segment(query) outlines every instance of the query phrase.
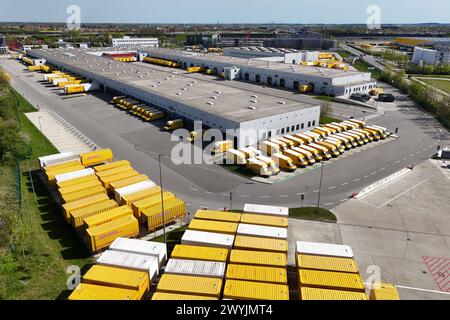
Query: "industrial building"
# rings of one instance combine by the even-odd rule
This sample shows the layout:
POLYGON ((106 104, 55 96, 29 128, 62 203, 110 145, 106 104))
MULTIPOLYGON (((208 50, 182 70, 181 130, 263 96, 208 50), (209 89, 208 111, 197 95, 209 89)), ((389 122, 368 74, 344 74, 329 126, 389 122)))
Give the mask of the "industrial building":
POLYGON ((112 41, 112 46, 115 47, 158 47, 159 45, 159 40, 156 38, 133 38, 126 36, 122 37, 124 38, 113 38, 112 41))
POLYGON ((241 80, 269 85, 276 87, 287 88, 298 90, 300 85, 313 85, 313 91, 318 94, 349 97, 353 93, 369 93, 369 91, 377 86, 376 82, 371 80, 371 73, 320 68, 270 61, 232 57, 199 53, 185 52, 174 50, 157 48, 142 50, 142 53, 146 54, 151 57, 175 61, 181 63, 184 68, 195 66, 200 66, 209 69, 214 69, 219 73, 224 73, 227 80, 241 80), (226 76, 231 74, 231 78, 226 76))
POLYGON ((103 90, 126 95, 141 100, 147 104, 161 109, 172 118, 179 117, 193 121, 202 121, 204 127, 216 128, 225 133, 228 130, 233 130, 235 146, 239 147, 253 145, 262 140, 291 132, 298 132, 309 130, 318 125, 320 116, 320 105, 311 105, 288 99, 282 99, 269 93, 263 94, 250 91, 244 87, 228 86, 226 81, 221 82, 191 78, 188 73, 177 69, 157 67, 150 64, 146 65, 136 64, 132 65, 102 57, 102 50, 71 49, 73 50, 32 50, 27 53, 32 57, 45 59, 47 63, 53 65, 61 70, 70 72, 98 85, 103 90))
POLYGON ((444 45, 436 44, 433 49, 429 49, 420 47, 415 47, 413 55, 411 62, 415 64, 429 65, 450 64, 450 45, 444 45))
POLYGON ((277 48, 269 47, 231 47, 229 48, 224 48, 223 55, 226 56, 250 59, 257 59, 271 61, 275 61, 293 64, 297 64, 301 62, 308 62, 315 61, 319 59, 319 51, 302 51, 294 49, 277 48))
POLYGON ((6 39, 6 37, 5 36, 0 34, 0 54, 3 54, 7 52, 6 39))

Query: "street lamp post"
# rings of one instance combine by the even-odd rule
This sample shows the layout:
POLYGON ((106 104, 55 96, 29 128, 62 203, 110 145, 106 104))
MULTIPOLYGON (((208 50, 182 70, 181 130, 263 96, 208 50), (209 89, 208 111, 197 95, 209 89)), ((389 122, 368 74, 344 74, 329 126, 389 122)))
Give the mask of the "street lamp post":
POLYGON ((230 205, 230 212, 232 209, 232 191, 230 191, 230 197, 229 195, 230 205))
POLYGON ((321 166, 321 170, 320 181, 319 188, 318 199, 316 211, 318 215, 318 213, 320 204, 320 199, 322 187, 323 171, 324 165, 322 161, 321 166))
POLYGON ((42 137, 42 140, 45 152, 47 151, 46 146, 44 134, 42 129, 41 118, 43 117, 39 116, 38 119, 41 133, 42 137))
POLYGON ((167 243, 166 233, 165 216, 164 204, 163 189, 162 171, 161 164, 161 154, 158 154, 159 169, 160 177, 160 181, 161 197, 162 213, 163 227, 164 243, 167 243))

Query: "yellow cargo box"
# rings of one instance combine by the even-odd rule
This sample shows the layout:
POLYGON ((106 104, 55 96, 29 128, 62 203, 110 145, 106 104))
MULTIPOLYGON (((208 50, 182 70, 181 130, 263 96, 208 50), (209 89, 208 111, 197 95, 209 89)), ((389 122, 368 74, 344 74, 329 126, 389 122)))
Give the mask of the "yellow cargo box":
POLYGON ((229 263, 261 266, 286 267, 287 263, 287 255, 284 253, 268 252, 260 251, 238 250, 233 249, 231 251, 229 263))
POLYGON ((199 260, 207 261, 211 261, 226 262, 228 258, 229 249, 211 247, 197 246, 177 244, 172 251, 171 258, 176 259, 199 260))
POLYGON ((223 294, 223 298, 227 299, 248 300, 289 300, 289 289, 287 285, 264 283, 252 282, 248 281, 232 280, 226 280, 223 294))
POLYGON ((100 265, 94 265, 89 270, 82 278, 82 282, 87 284, 100 285, 111 287, 134 290, 138 291, 138 299, 142 299, 147 292, 149 291, 150 287, 149 277, 147 272, 113 267, 100 265))
POLYGON ((104 178, 111 176, 113 176, 123 172, 134 170, 131 166, 119 166, 121 167, 114 168, 112 169, 99 172, 96 173, 96 174, 100 179, 101 180, 104 178))
POLYGON ((239 213, 227 212, 211 210, 204 210, 198 209, 195 215, 195 219, 210 220, 239 223, 241 219, 241 214, 239 213))
POLYGON ((58 175, 67 173, 75 171, 83 170, 85 168, 80 164, 76 165, 73 165, 69 167, 62 168, 55 170, 48 171, 46 172, 47 178, 50 183, 51 184, 55 184, 55 176, 58 175))
POLYGON ((71 186, 62 188, 61 187, 58 191, 60 197, 66 196, 72 193, 74 193, 87 189, 98 186, 102 186, 101 182, 97 180, 90 180, 92 181, 85 182, 71 186))
POLYGON ((325 271, 309 270, 299 269, 298 274, 299 286, 302 287, 302 286, 319 288, 337 290, 352 291, 361 292, 365 292, 365 287, 360 275, 358 274, 335 272, 325 271))
POLYGON ((241 219, 241 223, 250 224, 260 225, 264 226, 279 227, 287 228, 288 226, 288 218, 284 217, 268 216, 264 216, 264 218, 261 217, 261 215, 255 214, 251 214, 243 213, 241 219))
POLYGON ((370 292, 370 300, 400 300, 397 289, 396 288, 393 284, 379 283, 374 283, 370 292))
POLYGON ((83 176, 78 178, 62 181, 56 184, 59 189, 73 186, 79 184, 91 181, 99 181, 97 176, 93 174, 91 175, 83 176))
POLYGON ((109 200, 109 198, 106 193, 102 193, 102 194, 93 195, 93 196, 76 201, 75 201, 68 203, 62 205, 64 215, 66 222, 70 223, 70 213, 75 210, 81 209, 94 204, 108 200, 109 200))
POLYGON ((182 300, 186 301, 197 300, 218 300, 218 298, 196 295, 181 294, 171 293, 159 292, 155 292, 152 297, 151 300, 163 300, 167 301, 171 300, 173 301, 182 300))
POLYGON ((338 290, 334 290, 318 288, 301 287, 299 293, 299 299, 302 300, 361 300, 368 300, 366 293, 338 290))
POLYGON ((220 297, 222 286, 222 279, 217 278, 213 278, 193 276, 189 276, 170 274, 163 274, 160 280, 156 289, 158 293, 159 292, 173 293, 188 294, 207 296, 218 298, 220 297))
POLYGON ((95 215, 84 218, 84 224, 86 228, 91 228, 124 216, 132 215, 133 214, 131 209, 127 206, 120 206, 122 207, 117 207, 100 213, 95 215))
POLYGON ((95 252, 104 248, 108 247, 116 238, 121 237, 127 238, 136 237, 139 233, 139 224, 136 218, 132 216, 124 216, 91 228, 87 228, 86 232, 88 239, 89 247, 92 252, 95 252))
POLYGON ((139 300, 139 292, 136 290, 125 289, 112 287, 80 283, 74 291, 71 294, 68 298, 68 300, 139 300))
POLYGON ((161 191, 160 187, 156 186, 154 186, 154 187, 146 189, 133 193, 126 195, 122 197, 121 202, 123 204, 125 204, 131 207, 134 202, 138 201, 158 195, 161 191))
POLYGON ((69 203, 75 201, 81 200, 87 198, 97 195, 103 194, 107 195, 107 190, 101 186, 97 186, 92 188, 83 190, 79 192, 70 194, 62 198, 62 203, 69 203))
POLYGON ((297 267, 301 269, 309 269, 316 270, 331 271, 351 273, 358 273, 359 271, 356 263, 354 259, 348 258, 331 257, 325 256, 307 255, 303 255, 299 254, 297 257, 297 267))
POLYGON ((72 225, 75 229, 81 229, 84 225, 84 219, 91 216, 107 211, 114 208, 118 207, 118 204, 113 200, 106 200, 105 202, 101 202, 81 209, 76 210, 71 212, 70 216, 70 220, 72 225))
POLYGON ((264 238, 260 237, 244 236, 236 235, 233 247, 234 249, 251 250, 277 252, 288 253, 288 241, 283 239, 264 238))
POLYGON ((107 148, 108 149, 101 149, 96 151, 80 154, 81 163, 85 166, 92 166, 100 164, 107 162, 111 162, 113 159, 113 153, 111 149, 107 148))
MULTIPOLYGON (((172 223, 178 219, 181 219, 185 217, 186 210, 185 207, 185 202, 179 199, 175 198, 164 202, 164 218, 166 224, 172 223)), ((162 202, 157 205, 143 210, 141 215, 146 218, 147 224, 148 231, 153 230, 163 226, 163 221, 162 202)))
MULTIPOLYGON (((105 188, 110 189, 110 187, 111 183, 139 175, 139 172, 138 172, 131 168, 131 169, 126 170, 121 172, 110 174, 112 175, 101 177, 99 178, 105 188)), ((124 168, 126 167, 121 167, 124 168)))
POLYGON ((288 283, 287 276, 287 269, 285 268, 262 267, 258 266, 232 264, 227 265, 226 279, 250 281, 269 283, 286 284, 288 283))
POLYGON ((42 169, 46 172, 49 171, 57 170, 63 168, 70 167, 75 165, 79 165, 81 164, 79 160, 72 160, 70 161, 64 162, 46 166, 42 169))
MULTIPOLYGON (((133 213, 136 218, 140 219, 140 218, 142 214, 142 210, 155 206, 161 203, 161 195, 160 193, 150 197, 146 198, 142 200, 134 202, 132 204, 133 213)), ((167 201, 175 198, 175 195, 169 192, 163 192, 163 197, 164 201, 167 201)))
POLYGON ((119 160, 121 161, 117 161, 101 165, 96 166, 93 168, 95 172, 100 172, 109 170, 114 169, 118 167, 125 166, 131 166, 131 163, 127 160, 119 160))
POLYGON ((116 189, 124 187, 141 182, 148 180, 150 180, 148 176, 143 174, 139 174, 134 176, 128 177, 124 179, 118 180, 111 182, 110 183, 109 188, 113 193, 116 189))
POLYGON ((188 227, 191 230, 219 233, 230 234, 234 235, 237 231, 238 225, 238 223, 218 221, 203 220, 197 219, 193 219, 190 223, 188 227))

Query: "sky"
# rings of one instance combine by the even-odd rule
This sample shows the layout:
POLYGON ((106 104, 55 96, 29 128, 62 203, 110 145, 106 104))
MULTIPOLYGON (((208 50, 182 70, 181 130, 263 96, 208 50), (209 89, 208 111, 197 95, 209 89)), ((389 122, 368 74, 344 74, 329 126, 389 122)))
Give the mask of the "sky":
POLYGON ((70 5, 79 5, 81 12, 81 23, 101 22, 106 23, 236 23, 301 23, 305 24, 318 23, 332 24, 357 23, 366 23, 369 17, 367 10, 370 5, 377 5, 380 9, 381 23, 450 23, 450 0, 339 0, 307 0, 174 0, 135 0, 129 1, 119 0, 1 0, 0 21, 5 22, 65 22, 69 16, 66 11, 70 5))

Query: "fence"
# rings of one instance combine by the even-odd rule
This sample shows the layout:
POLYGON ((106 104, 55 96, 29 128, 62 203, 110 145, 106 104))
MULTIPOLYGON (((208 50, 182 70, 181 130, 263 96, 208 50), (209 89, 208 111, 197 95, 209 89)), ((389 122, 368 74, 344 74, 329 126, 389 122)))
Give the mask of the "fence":
POLYGON ((366 196, 367 194, 376 190, 398 178, 412 171, 413 170, 409 168, 405 168, 385 178, 374 183, 360 191, 355 197, 356 199, 360 199, 366 196))

